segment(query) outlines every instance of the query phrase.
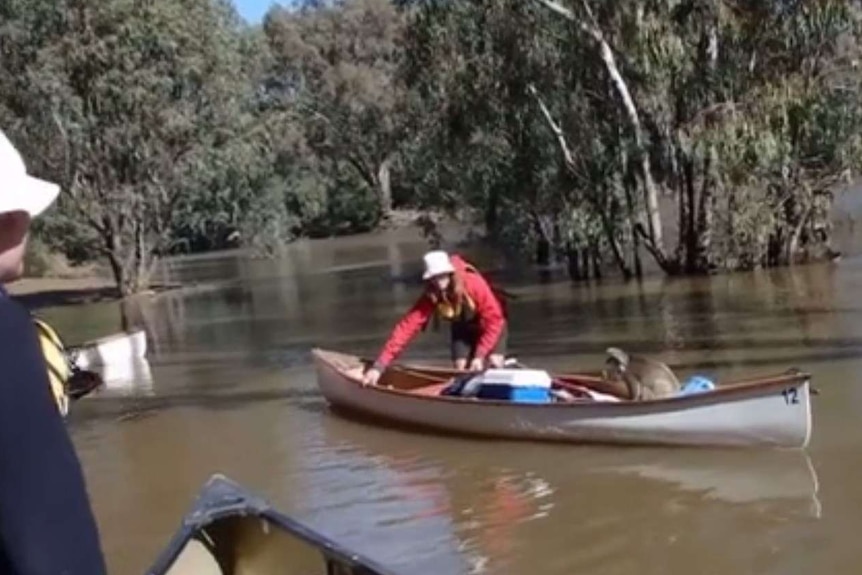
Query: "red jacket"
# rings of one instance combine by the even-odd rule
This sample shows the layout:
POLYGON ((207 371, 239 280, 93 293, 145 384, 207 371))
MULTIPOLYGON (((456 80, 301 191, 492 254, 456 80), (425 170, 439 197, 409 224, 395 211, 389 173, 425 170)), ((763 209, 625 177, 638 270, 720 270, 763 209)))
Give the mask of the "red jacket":
MULTIPOLYGON (((484 359, 492 351, 500 336, 506 321, 501 303, 488 283, 474 268, 458 255, 452 255, 450 259, 457 272, 462 279, 466 293, 475 305, 475 312, 479 323, 480 334, 476 349, 476 357, 484 359)), ((426 291, 395 326, 376 363, 379 367, 384 368, 403 351, 403 350, 420 331, 436 311, 435 303, 426 291)))

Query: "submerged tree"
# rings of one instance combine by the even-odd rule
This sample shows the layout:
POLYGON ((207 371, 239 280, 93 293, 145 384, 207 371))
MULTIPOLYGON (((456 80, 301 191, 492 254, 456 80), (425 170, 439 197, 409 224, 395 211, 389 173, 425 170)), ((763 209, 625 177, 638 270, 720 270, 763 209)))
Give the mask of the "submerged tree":
MULTIPOLYGON (((584 0, 567 5, 549 0, 526 2, 499 1, 456 3, 422 2, 410 28, 422 66, 414 63, 406 73, 429 107, 445 116, 434 136, 425 140, 442 157, 457 157, 460 173, 478 178, 488 195, 458 194, 463 200, 484 208, 503 189, 505 198, 525 219, 491 220, 498 234, 515 225, 515 238, 551 238, 561 252, 568 255, 573 275, 582 275, 607 256, 626 276, 639 272, 641 244, 669 275, 776 265, 829 254, 825 222, 833 188, 859 165, 862 116, 858 87, 859 10, 849 1, 808 3, 760 2, 727 3, 719 0, 595 3, 584 0), (546 144, 558 148, 553 160, 547 161, 546 144), (544 141, 533 130, 536 121, 543 123, 544 141), (478 152, 489 142, 497 155, 478 152), (677 237, 675 248, 667 238, 675 226, 677 237), (520 129, 505 120, 520 117, 520 129)), ((453 163, 435 166, 440 183, 453 163)))

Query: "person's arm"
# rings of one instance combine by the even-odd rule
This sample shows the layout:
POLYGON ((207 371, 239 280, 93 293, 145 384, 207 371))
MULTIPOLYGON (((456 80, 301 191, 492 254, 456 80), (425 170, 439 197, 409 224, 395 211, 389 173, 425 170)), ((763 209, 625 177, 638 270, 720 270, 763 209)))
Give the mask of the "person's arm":
POLYGON ((385 344, 373 367, 381 372, 390 362, 400 354, 408 343, 412 340, 430 318, 434 310, 434 304, 424 293, 411 308, 394 327, 389 338, 385 344))
POLYGON ((505 323, 505 318, 499 301, 490 286, 480 274, 465 274, 466 287, 475 304, 481 333, 476 346, 476 357, 484 360, 490 354, 497 342, 503 330, 505 323))
POLYGON ((44 362, 35 330, 26 311, 16 302, 0 298, 0 542, 2 553, 11 571, 19 575, 101 575, 106 573, 97 527, 90 505, 81 467, 65 425, 52 398, 44 362))

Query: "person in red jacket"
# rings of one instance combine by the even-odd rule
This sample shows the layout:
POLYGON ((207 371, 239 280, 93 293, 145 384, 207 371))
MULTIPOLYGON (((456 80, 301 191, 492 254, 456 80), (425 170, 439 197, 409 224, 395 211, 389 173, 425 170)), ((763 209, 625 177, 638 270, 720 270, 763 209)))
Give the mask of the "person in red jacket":
POLYGON ((476 268, 455 253, 451 257, 445 251, 429 251, 424 257, 425 270, 423 276, 425 287, 423 294, 396 325, 373 366, 365 373, 363 381, 366 385, 375 385, 385 367, 394 360, 431 319, 434 314, 443 319, 451 322, 451 346, 452 358, 455 368, 461 370, 468 368, 472 371, 480 371, 486 366, 503 367, 507 333, 507 320, 502 303, 493 289, 476 268))

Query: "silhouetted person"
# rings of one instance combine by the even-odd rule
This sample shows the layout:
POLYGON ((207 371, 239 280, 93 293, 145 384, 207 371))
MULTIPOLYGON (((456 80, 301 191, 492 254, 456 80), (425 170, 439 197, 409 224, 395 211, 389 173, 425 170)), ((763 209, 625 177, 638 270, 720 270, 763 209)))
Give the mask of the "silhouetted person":
POLYGON ((44 359, 33 323, 27 310, 8 297, 3 286, 22 276, 30 220, 48 208, 58 195, 59 186, 28 176, 23 160, 4 133, 0 130, 0 573, 19 575, 101 575, 106 573, 97 527, 90 505, 81 467, 65 425, 52 396, 44 359))

